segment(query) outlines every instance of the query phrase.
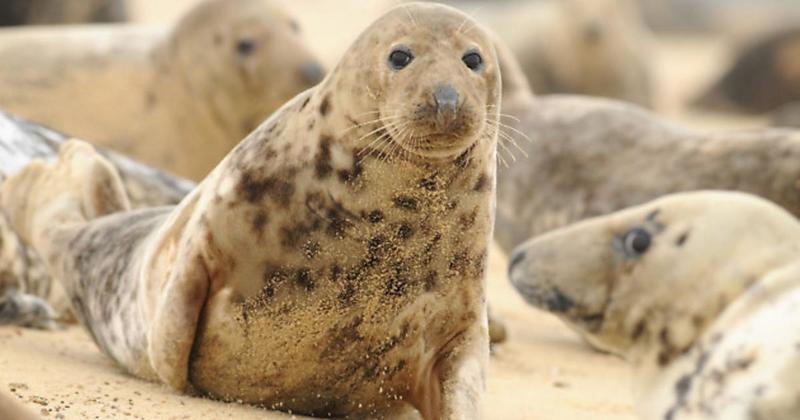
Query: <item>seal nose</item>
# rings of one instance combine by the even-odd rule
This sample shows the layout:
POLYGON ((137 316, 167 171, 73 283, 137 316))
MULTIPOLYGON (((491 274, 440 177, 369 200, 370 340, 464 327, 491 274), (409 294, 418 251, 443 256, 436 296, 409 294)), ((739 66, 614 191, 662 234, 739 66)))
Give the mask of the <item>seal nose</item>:
POLYGON ((320 82, 323 78, 325 73, 321 65, 315 62, 310 62, 305 64, 301 68, 301 74, 305 81, 313 85, 315 85, 320 82))
POLYGON ((437 119, 442 126, 446 127, 454 120, 456 116, 459 96, 457 90, 450 85, 451 84, 442 83, 435 85, 433 92, 433 97, 436 108, 437 115, 437 119))

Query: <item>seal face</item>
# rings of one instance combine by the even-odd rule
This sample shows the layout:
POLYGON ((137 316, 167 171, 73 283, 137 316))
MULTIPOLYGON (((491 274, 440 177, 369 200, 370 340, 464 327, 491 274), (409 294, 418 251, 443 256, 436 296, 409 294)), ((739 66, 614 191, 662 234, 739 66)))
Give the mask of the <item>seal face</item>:
POLYGON ((426 418, 479 418, 488 348, 484 277, 488 243, 491 233, 500 78, 490 37, 468 17, 446 6, 412 3, 393 10, 370 26, 356 41, 333 72, 320 85, 289 102, 235 148, 201 184, 175 208, 121 213, 90 220, 126 206, 113 167, 80 142, 64 145, 57 165, 32 164, 5 183, 2 198, 16 230, 42 254, 52 273, 63 279, 78 315, 102 350, 133 374, 222 399, 244 401, 293 412, 331 416, 376 416, 409 403, 426 418), (110 252, 104 245, 111 241, 126 245, 110 252), (26 199, 23 191, 38 191, 26 199))
POLYGON ((155 167, 197 180, 202 179, 237 143, 284 103, 322 79, 325 71, 308 49, 296 21, 274 2, 258 0, 204 0, 196 5, 168 31, 155 31, 129 26, 15 30, 0 39, 0 52, 9 59, 0 64, 0 84, 9 88, 0 90, 0 104, 3 109, 116 150, 155 167), (13 63, 26 62, 24 69, 13 63))
MULTIPOLYGON (((626 357, 635 364, 639 411, 647 418, 681 419, 694 409, 709 413, 698 418, 749 418, 749 413, 777 396, 798 391, 796 384, 768 393, 754 391, 761 384, 777 384, 782 371, 799 362, 794 331, 762 342, 752 334, 760 328, 771 330, 766 320, 794 313, 800 292, 795 285, 799 270, 793 263, 799 250, 800 226, 792 216, 772 203, 741 193, 719 192, 697 192, 672 195, 637 207, 582 222, 536 238, 519 247, 512 258, 509 270, 512 283, 528 303, 557 315, 592 344, 626 357), (720 375, 727 376, 724 360, 746 360, 764 367, 765 371, 741 369, 726 382, 718 380, 720 375), (701 391, 718 388, 718 393, 701 391), (786 274, 775 275, 790 266, 786 274)), ((776 413, 797 413, 797 408, 784 408, 776 413)))

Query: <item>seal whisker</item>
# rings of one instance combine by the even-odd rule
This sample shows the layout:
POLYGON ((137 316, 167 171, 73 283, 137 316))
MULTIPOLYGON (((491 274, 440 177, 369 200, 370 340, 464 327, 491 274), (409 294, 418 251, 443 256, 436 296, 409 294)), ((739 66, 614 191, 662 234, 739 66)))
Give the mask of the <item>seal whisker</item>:
POLYGON ((418 26, 418 24, 416 21, 416 20, 411 12, 409 7, 407 6, 408 7, 404 7, 404 9, 408 16, 414 27, 418 26))
POLYGON ((487 120, 488 123, 495 124, 499 127, 501 127, 510 130, 519 135, 523 137, 527 141, 532 143, 533 141, 529 136, 517 129, 507 124, 505 124, 498 120, 496 121, 491 121, 487 120))
POLYGON ((529 158, 529 154, 525 150, 520 147, 513 137, 506 133, 502 131, 498 131, 498 138, 500 142, 507 141, 522 154, 525 158, 529 158))
MULTIPOLYGON (((519 118, 515 116, 510 114, 506 114, 501 112, 497 112, 497 115, 502 118, 507 118, 513 120, 511 121, 520 122, 522 121, 519 118)), ((495 110, 499 111, 500 107, 496 105, 488 105, 486 108, 487 111, 495 110)))
POLYGON ((360 123, 355 124, 345 129, 337 135, 341 137, 354 129, 355 129, 372 124, 385 122, 403 118, 400 116, 394 115, 396 116, 387 116, 375 119, 360 123))

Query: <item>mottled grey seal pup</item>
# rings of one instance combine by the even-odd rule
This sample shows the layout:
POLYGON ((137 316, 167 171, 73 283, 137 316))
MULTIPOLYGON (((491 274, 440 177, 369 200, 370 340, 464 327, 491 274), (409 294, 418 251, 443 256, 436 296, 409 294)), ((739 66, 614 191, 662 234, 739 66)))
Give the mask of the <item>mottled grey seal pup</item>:
POLYGON ((709 132, 692 130, 667 122, 640 108, 617 101, 556 95, 538 97, 513 111, 504 107, 504 113, 512 113, 514 117, 504 118, 504 137, 511 136, 528 157, 508 146, 510 150, 498 149, 510 167, 500 167, 498 177, 498 202, 495 238, 506 252, 531 237, 585 218, 605 214, 648 201, 669 193, 705 189, 738 190, 765 197, 800 217, 800 133, 792 130, 766 129, 709 132), (509 156, 510 152, 518 155, 515 163, 509 156))
POLYGON ((514 252, 509 270, 511 281, 528 303, 555 314, 595 345, 622 355, 633 363, 635 371, 635 402, 639 416, 645 420, 714 419, 736 420, 800 418, 800 381, 797 375, 800 359, 800 225, 793 215, 765 200, 738 192, 695 192, 670 195, 649 203, 559 229, 523 244, 514 252))
MULTIPOLYGON (((38 255, 21 241, 8 223, 4 213, 0 210, 0 324, 6 324, 53 329, 56 325, 54 321, 73 321, 68 300, 59 283, 52 280, 38 255)), ((0 112, 0 180, 17 172, 35 158, 55 161, 60 145, 68 139, 61 133, 7 114, 0 112)), ((154 169, 108 150, 100 151, 115 167, 120 175, 133 207, 137 208, 176 204, 194 188, 194 183, 154 169)))
POLYGON ((168 31, 125 25, 102 25, 74 28, 26 28, 0 30, 0 108, 123 153, 150 165, 196 180, 202 179, 237 143, 283 103, 322 80, 323 70, 305 44, 296 21, 274 2, 266 0, 204 0, 194 7, 168 31))
POLYGON ((422 3, 400 6, 379 19, 358 38, 332 73, 318 86, 294 98, 242 142, 176 207, 119 213, 129 205, 114 168, 83 142, 67 143, 56 165, 35 162, 3 184, 2 201, 16 230, 42 255, 52 274, 63 282, 77 314, 102 350, 135 376, 163 382, 176 389, 301 413, 336 416, 376 416, 411 404, 426 419, 479 419, 488 349, 484 275, 488 243, 491 235, 500 76, 491 39, 471 18, 446 6, 422 3))

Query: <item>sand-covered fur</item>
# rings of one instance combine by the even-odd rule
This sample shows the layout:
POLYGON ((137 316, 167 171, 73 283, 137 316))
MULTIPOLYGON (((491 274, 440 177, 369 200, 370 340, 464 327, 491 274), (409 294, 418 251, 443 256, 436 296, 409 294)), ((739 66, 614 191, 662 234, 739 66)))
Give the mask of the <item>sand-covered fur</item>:
POLYGON ((624 356, 634 364, 637 411, 642 419, 791 419, 800 415, 796 398, 800 385, 795 375, 800 356, 796 343, 800 340, 800 289, 798 282, 800 267, 795 261, 800 249, 800 225, 792 215, 770 202, 750 195, 732 192, 695 192, 672 195, 606 216, 595 218, 543 235, 520 246, 511 259, 509 271, 512 283, 528 303, 554 313, 593 344, 624 356))
POLYGON ((355 42, 336 68, 320 85, 289 102, 233 150, 205 180, 176 207, 120 213, 91 219, 126 204, 114 170, 105 160, 82 143, 68 143, 56 165, 35 163, 5 182, 2 198, 16 229, 40 252, 55 276, 62 279, 78 315, 103 350, 132 374, 219 398, 255 403, 292 412, 336 416, 358 413, 373 416, 411 404, 426 418, 479 418, 488 348, 484 277, 488 243, 491 234, 500 75, 491 39, 470 17, 441 5, 412 4, 398 7, 373 23, 355 42))
POLYGON ((71 28, 39 28, 9 29, 0 33, 0 108, 118 151, 149 164, 196 180, 202 178, 246 135, 287 100, 321 80, 324 72, 306 46, 296 22, 279 6, 268 0, 205 0, 193 8, 168 31, 129 26, 108 25, 71 28))

